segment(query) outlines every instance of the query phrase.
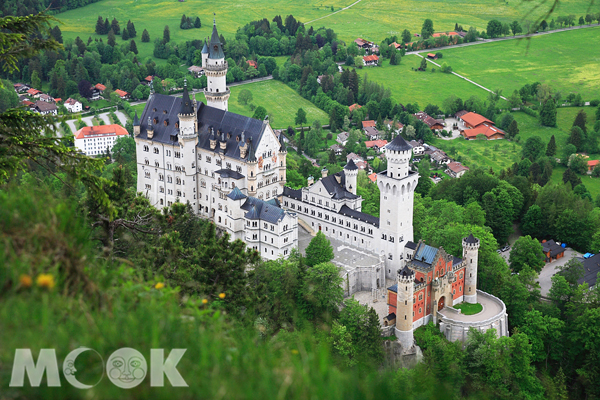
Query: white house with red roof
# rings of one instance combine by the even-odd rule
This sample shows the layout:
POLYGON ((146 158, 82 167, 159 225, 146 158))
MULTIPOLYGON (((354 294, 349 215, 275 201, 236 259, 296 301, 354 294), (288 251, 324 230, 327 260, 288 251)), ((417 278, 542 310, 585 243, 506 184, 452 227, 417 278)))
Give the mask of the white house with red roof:
POLYGON ((128 134, 127 130, 118 124, 111 125, 89 126, 82 128, 75 133, 75 147, 88 156, 95 156, 103 154, 106 154, 107 150, 111 151, 117 138, 127 136, 128 134))
POLYGON ((82 111, 82 103, 72 98, 68 98, 65 102, 64 105, 70 113, 80 112, 82 111))

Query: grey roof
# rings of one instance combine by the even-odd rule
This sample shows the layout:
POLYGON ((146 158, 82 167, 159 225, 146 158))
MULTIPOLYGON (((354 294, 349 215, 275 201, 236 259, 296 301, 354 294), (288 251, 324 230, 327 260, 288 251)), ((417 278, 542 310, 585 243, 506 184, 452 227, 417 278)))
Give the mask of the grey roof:
POLYGON ((398 274, 404 277, 414 276, 414 271, 407 267, 409 266, 405 265, 403 269, 399 271, 398 270, 398 274))
POLYGON ((406 247, 410 249, 415 250, 417 246, 418 245, 414 242, 410 241, 408 241, 405 246, 406 247))
POLYGON ((140 125, 140 121, 137 114, 137 110, 135 113, 133 124, 133 126, 138 126, 140 125))
POLYGON ((407 151, 412 149, 412 148, 405 140, 401 135, 397 135, 392 142, 387 145, 386 149, 390 151, 407 151))
POLYGON ((266 201, 267 204, 269 204, 273 205, 277 207, 280 207, 281 205, 278 199, 277 198, 273 198, 271 199, 266 201))
POLYGON ((298 200, 302 201, 302 190, 300 189, 293 189, 286 186, 284 186, 283 192, 283 196, 289 197, 298 200))
POLYGON ((389 290, 393 292, 397 293, 397 289, 398 285, 396 284, 393 285, 387 288, 389 290))
POLYGON ((597 254, 587 259, 584 259, 583 263, 584 269, 584 276, 578 280, 578 284, 581 284, 585 282, 591 287, 595 286, 597 283, 597 276, 600 271, 600 254, 597 254))
POLYGON ((204 45, 202 50, 201 53, 205 54, 209 52, 208 50, 207 41, 205 37, 204 41, 204 45))
POLYGON ((256 162, 257 160, 256 158, 254 146, 252 140, 250 140, 248 154, 248 161, 252 162, 256 162))
POLYGON ((437 255, 438 249, 430 246, 423 243, 420 243, 414 255, 413 259, 416 261, 420 261, 428 265, 432 264, 436 255, 437 255))
POLYGON ((350 158, 348 162, 344 168, 346 170, 357 170, 358 168, 354 162, 352 158, 350 158))
POLYGON ((479 240, 473 236, 472 232, 466 239, 465 237, 465 242, 468 243, 474 244, 479 242, 479 240))
POLYGON ((209 49, 209 54, 208 58, 213 59, 223 59, 224 57, 223 47, 220 41, 216 26, 216 20, 214 23, 210 42, 209 49))
POLYGON ((236 187, 226 196, 229 198, 233 200, 239 200, 247 198, 247 196, 245 195, 240 191, 238 187, 236 187))
POLYGON ((384 319, 391 320, 395 319, 396 318, 396 314, 395 313, 391 313, 389 314, 385 317, 384 318, 384 319))
POLYGON ((460 258, 455 256, 453 256, 453 263, 452 265, 454 266, 459 264, 463 262, 464 261, 460 258))
POLYGON ((194 113, 194 109, 193 104, 189 96, 189 93, 187 87, 187 83, 185 83, 183 93, 180 111, 180 114, 188 115, 194 113))
POLYGON ((214 172, 218 174, 223 178, 232 178, 236 180, 238 180, 244 178, 244 175, 236 171, 234 171, 230 169, 221 169, 214 172))
POLYGON ((562 253, 566 250, 559 245, 552 239, 542 243, 543 252, 546 254, 550 251, 550 257, 554 257, 558 254, 562 253))
POLYGON ((379 218, 356 210, 354 210, 345 205, 343 205, 340 210, 338 214, 349 217, 362 222, 366 222, 375 226, 379 228, 379 218))
POLYGON ((286 151, 286 148, 284 139, 285 135, 284 137, 283 133, 280 133, 279 137, 280 147, 280 151, 282 152, 286 151))
POLYGON ((245 203, 240 207, 244 210, 248 211, 245 216, 245 218, 250 219, 260 220, 276 224, 283 219, 285 215, 285 211, 279 207, 267 202, 253 197, 248 197, 245 203))
POLYGON ((348 191, 345 187, 345 174, 343 170, 337 173, 326 177, 321 179, 323 185, 333 199, 355 199, 359 197, 348 191))
MULTIPOLYGON (((225 134, 227 144, 224 153, 228 157, 240 159, 239 141, 243 132, 246 140, 251 140, 251 155, 254 153, 254 148, 260 141, 267 125, 261 121, 215 108, 199 102, 197 109, 196 116, 198 123, 198 147, 210 151, 223 152, 218 145, 214 150, 210 150, 210 137, 212 132, 220 135, 225 134)), ((152 140, 159 143, 172 144, 177 141, 179 130, 175 125, 179 120, 178 114, 182 104, 182 98, 154 93, 148 101, 141 117, 140 134, 140 139, 147 139, 147 130, 149 121, 156 119, 157 123, 152 123, 154 131, 152 140), (165 120, 169 123, 164 125, 165 120)), ((252 156, 247 156, 250 161, 252 156)))

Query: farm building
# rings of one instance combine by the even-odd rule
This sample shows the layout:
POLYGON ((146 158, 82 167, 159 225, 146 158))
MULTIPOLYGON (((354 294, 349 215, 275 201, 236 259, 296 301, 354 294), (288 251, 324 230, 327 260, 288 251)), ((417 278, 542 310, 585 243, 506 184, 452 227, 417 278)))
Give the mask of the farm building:
POLYGON ((484 135, 487 140, 503 139, 505 135, 505 132, 499 128, 495 127, 494 122, 474 112, 469 112, 458 117, 465 125, 468 129, 461 130, 461 135, 466 139, 474 139, 479 135, 484 135))

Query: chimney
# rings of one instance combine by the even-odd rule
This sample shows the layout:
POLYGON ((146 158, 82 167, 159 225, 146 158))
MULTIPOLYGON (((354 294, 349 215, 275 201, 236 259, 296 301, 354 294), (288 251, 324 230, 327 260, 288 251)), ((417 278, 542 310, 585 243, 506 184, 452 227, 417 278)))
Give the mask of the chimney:
POLYGON ((307 180, 308 186, 312 186, 314 183, 314 178, 313 176, 309 176, 307 180))
POLYGON ((153 134, 154 130, 152 123, 152 119, 149 117, 148 119, 147 134, 148 139, 152 139, 153 138, 153 134))
POLYGON ((328 172, 327 168, 324 168, 321 170, 322 178, 326 178, 328 176, 328 172))

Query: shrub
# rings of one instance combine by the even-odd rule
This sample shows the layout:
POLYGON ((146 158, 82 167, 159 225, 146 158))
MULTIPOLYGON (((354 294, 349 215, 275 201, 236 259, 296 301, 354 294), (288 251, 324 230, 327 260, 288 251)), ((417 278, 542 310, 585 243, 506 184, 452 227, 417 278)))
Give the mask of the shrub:
POLYGON ((523 105, 522 107, 521 105, 521 110, 528 115, 534 117, 538 118, 538 113, 531 108, 523 105))
POLYGON ((333 137, 332 133, 328 133, 326 136, 327 141, 328 140, 331 140, 333 137))
POLYGON ((590 101, 590 106, 594 107, 598 107, 596 106, 600 105, 600 99, 595 99, 590 101))

